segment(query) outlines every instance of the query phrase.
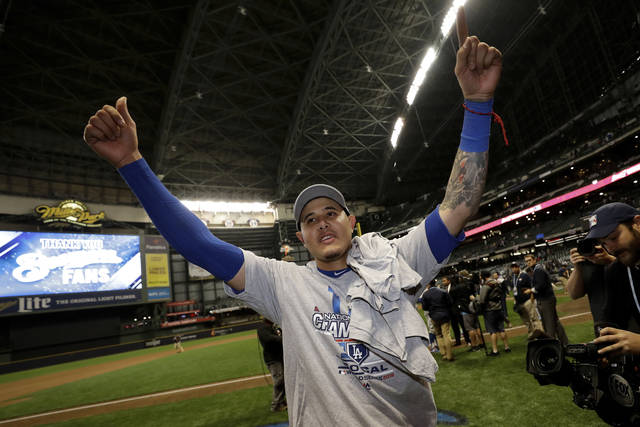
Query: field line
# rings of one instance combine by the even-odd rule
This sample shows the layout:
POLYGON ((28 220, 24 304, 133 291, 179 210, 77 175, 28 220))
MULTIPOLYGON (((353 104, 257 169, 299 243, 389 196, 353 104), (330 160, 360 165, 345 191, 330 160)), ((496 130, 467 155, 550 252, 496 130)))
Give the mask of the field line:
POLYGON ((4 420, 0 420, 0 424, 6 424, 29 420, 82 410, 121 404, 123 403, 146 399, 151 399, 163 396, 188 392, 196 390, 208 389, 236 383, 248 382, 262 378, 266 378, 271 375, 256 375, 258 376, 247 377, 190 387, 149 394, 127 398, 105 402, 80 406, 43 413, 4 420))

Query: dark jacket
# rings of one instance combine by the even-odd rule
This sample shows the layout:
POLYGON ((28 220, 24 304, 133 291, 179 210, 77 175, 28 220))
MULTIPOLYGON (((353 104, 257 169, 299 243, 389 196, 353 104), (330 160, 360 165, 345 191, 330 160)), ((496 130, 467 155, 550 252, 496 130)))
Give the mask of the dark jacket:
MULTIPOLYGON (((576 269, 580 271, 585 292, 588 296, 591 311, 593 319, 594 325, 606 320, 604 311, 606 307, 610 292, 610 286, 605 286, 605 266, 592 263, 588 261, 577 263, 576 269)), ((628 279, 626 269, 623 269, 623 277, 628 284, 628 279)))
POLYGON ((479 302, 481 307, 483 311, 495 311, 502 310, 502 299, 504 294, 503 289, 497 282, 493 281, 483 285, 480 291, 479 302))
POLYGON ((517 277, 513 274, 511 278, 512 282, 512 285, 515 280, 515 292, 514 290, 515 304, 517 305, 525 303, 530 297, 530 295, 523 292, 527 289, 530 289, 532 286, 531 279, 527 273, 520 272, 517 277))
POLYGON ((608 289, 602 321, 605 326, 612 326, 636 333, 640 333, 640 313, 636 304, 636 297, 640 304, 640 272, 638 268, 632 267, 631 270, 635 293, 635 297, 630 285, 627 269, 627 267, 618 261, 616 261, 605 268, 604 278, 605 286, 608 289))
POLYGON ((544 268, 541 264, 537 264, 534 269, 532 284, 535 291, 535 298, 538 300, 544 300, 552 298, 555 298, 550 276, 548 272, 544 268))
POLYGON ((451 317, 451 312, 452 302, 449 293, 437 287, 432 287, 423 294, 421 299, 422 307, 425 312, 428 312, 429 317, 433 320, 439 323, 445 323, 450 321, 451 317))
POLYGON ((282 337, 277 332, 276 326, 264 323, 258 327, 257 331, 259 340, 263 348, 263 354, 265 363, 276 362, 283 362, 283 356, 282 337))
POLYGON ((474 287, 472 283, 466 280, 462 280, 450 290, 450 295, 453 305, 453 311, 458 314, 463 313, 467 313, 469 312, 468 308, 470 300, 469 296, 474 294, 474 287))

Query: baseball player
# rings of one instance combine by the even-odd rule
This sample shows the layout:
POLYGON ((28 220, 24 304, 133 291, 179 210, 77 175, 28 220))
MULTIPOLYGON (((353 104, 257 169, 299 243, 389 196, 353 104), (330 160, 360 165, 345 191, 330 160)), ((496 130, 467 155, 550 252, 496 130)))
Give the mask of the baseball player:
POLYGON ((493 95, 501 73, 501 52, 470 36, 462 29, 455 73, 465 99, 465 115, 460 143, 443 201, 419 226, 401 238, 388 240, 374 233, 352 238, 356 218, 351 215, 344 197, 336 188, 322 184, 312 185, 299 194, 294 205, 297 236, 315 259, 304 266, 260 257, 218 239, 163 186, 138 151, 136 127, 123 96, 114 106, 105 106, 90 118, 84 132, 86 143, 116 168, 136 195, 156 226, 173 247, 189 260, 225 280, 227 294, 242 300, 281 327, 284 352, 285 385, 291 425, 436 425, 436 410, 430 385, 435 379, 437 365, 427 348, 428 332, 414 305, 423 288, 420 283, 428 283, 447 260, 451 252, 464 237, 463 226, 477 210, 486 178, 493 95))
POLYGON ((175 348, 177 353, 181 353, 184 352, 184 349, 181 342, 181 337, 180 335, 176 335, 175 337, 174 335, 174 350, 175 348))

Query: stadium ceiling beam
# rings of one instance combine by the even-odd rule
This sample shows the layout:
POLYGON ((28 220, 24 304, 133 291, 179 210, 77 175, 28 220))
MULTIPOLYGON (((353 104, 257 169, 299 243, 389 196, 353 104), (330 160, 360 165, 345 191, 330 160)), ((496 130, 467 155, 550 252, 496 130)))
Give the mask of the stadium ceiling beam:
MULTIPOLYGON (((192 153, 195 153, 204 160, 211 166, 223 175, 227 176, 230 180, 234 181, 239 187, 245 187, 245 184, 236 179, 231 173, 231 169, 226 165, 220 165, 217 159, 213 156, 208 153, 193 148, 185 142, 184 145, 186 146, 188 145, 192 153)), ((170 168, 166 171, 165 180, 168 175, 172 174, 180 174, 180 170, 185 166, 176 165, 170 168)), ((249 156, 244 152, 239 150, 240 156, 249 156)), ((262 169, 263 168, 258 167, 263 173, 268 175, 269 172, 262 169)), ((191 163, 190 161, 186 163, 191 163)))
MULTIPOLYGON (((280 148, 277 143, 268 135, 264 132, 264 128, 255 123, 249 115, 247 109, 239 105, 232 101, 227 92, 223 91, 208 78, 205 73, 198 69, 198 67, 192 67, 207 83, 211 88, 212 92, 214 92, 230 105, 233 107, 233 111, 240 115, 249 123, 256 133, 260 134, 278 151, 280 148)), ((192 114, 199 116, 194 110, 187 106, 191 111, 192 114)), ((199 117, 204 124, 206 121, 203 117, 199 117)))
POLYGON ((277 199, 283 199, 291 182, 287 182, 288 171, 293 162, 293 157, 299 143, 304 140, 303 135, 306 118, 312 106, 312 95, 327 67, 326 57, 334 50, 339 40, 343 25, 343 18, 347 3, 347 0, 338 0, 328 16, 323 34, 316 47, 298 97, 280 160, 277 177, 277 199))
POLYGON ((611 51, 604 45, 603 41, 605 38, 603 32, 602 24, 595 10, 592 2, 590 2, 588 6, 588 10, 589 22, 591 27, 593 31, 596 36, 597 44, 602 56, 605 60, 605 63, 607 71, 611 80, 615 80, 616 76, 613 65, 612 64, 611 51))
POLYGON ((170 132, 179 100, 179 94, 180 94, 188 66, 190 62, 200 31, 202 25, 207 16, 207 11, 210 5, 209 0, 199 0, 190 12, 189 21, 185 30, 181 46, 176 58, 170 81, 166 100, 162 110, 159 126, 158 141, 155 145, 153 167, 157 173, 162 170, 164 157, 169 140, 170 132))
POLYGON ((361 103, 351 92, 347 87, 340 82, 340 81, 331 70, 327 70, 327 74, 333 81, 351 100, 355 104, 370 117, 373 122, 378 123, 380 121, 374 114, 370 112, 368 108, 361 103))
POLYGON ((372 151, 371 151, 370 147, 366 145, 343 125, 343 124, 326 111, 318 104, 316 102, 312 101, 313 106, 328 120, 339 128, 347 136, 353 140, 367 152, 375 158, 377 158, 376 154, 372 151))
POLYGON ((371 0, 369 0, 369 7, 386 31, 386 34, 391 37, 395 44, 399 50, 410 64, 413 70, 415 65, 412 60, 412 56, 407 53, 402 44, 398 39, 396 33, 391 29, 386 21, 380 14, 371 0))

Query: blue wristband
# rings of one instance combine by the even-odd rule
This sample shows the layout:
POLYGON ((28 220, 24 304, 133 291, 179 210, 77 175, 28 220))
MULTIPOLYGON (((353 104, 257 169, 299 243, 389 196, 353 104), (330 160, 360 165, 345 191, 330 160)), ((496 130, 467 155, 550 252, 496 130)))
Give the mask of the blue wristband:
POLYGON ((489 146, 489 140, 493 107, 493 99, 485 102, 476 102, 465 100, 465 104, 469 110, 479 113, 485 114, 476 114, 465 109, 464 115, 464 119, 459 149, 466 152, 484 152, 488 150, 489 146))
POLYGON ((440 204, 427 216, 425 222, 425 230, 429 246, 433 255, 438 263, 442 263, 465 238, 465 234, 463 230, 456 236, 451 235, 442 220, 439 213, 440 204))

